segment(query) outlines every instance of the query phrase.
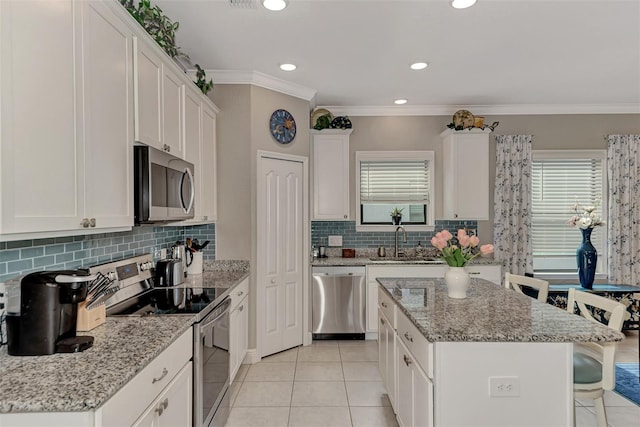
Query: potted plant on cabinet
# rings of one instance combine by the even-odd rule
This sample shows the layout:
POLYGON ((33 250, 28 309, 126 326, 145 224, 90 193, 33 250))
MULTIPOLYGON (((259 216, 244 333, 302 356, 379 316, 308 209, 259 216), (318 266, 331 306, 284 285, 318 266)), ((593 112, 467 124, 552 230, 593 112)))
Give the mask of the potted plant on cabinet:
POLYGON ((400 225, 402 218, 402 214, 403 208, 401 208, 395 207, 390 213, 392 220, 393 225, 400 225))

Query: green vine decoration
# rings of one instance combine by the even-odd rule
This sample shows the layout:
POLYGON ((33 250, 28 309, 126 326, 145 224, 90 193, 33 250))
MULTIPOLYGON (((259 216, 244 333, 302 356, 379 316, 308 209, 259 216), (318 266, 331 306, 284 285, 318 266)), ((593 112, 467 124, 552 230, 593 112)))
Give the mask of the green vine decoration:
POLYGON ((206 96, 207 92, 213 88, 213 82, 211 78, 207 83, 206 76, 206 72, 198 64, 194 64, 197 70, 196 74, 197 80, 195 83, 201 90, 206 96))
POLYGON ((171 57, 183 57, 188 59, 187 55, 181 52, 180 48, 176 46, 175 38, 175 34, 179 27, 179 22, 172 22, 157 5, 152 6, 150 0, 140 0, 136 5, 134 0, 120 0, 120 2, 125 8, 136 20, 155 40, 162 49, 171 57))

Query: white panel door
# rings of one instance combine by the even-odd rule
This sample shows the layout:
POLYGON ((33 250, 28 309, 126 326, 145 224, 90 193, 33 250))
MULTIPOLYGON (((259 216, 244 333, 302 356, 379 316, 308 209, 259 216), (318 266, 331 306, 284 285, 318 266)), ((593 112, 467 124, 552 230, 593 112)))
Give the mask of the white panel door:
POLYGON ((163 64, 163 87, 162 94, 163 100, 162 105, 163 117, 162 121, 163 133, 163 141, 167 146, 165 150, 177 157, 183 158, 184 153, 182 128, 183 130, 183 95, 184 85, 180 77, 172 72, 166 64, 163 64))
POLYGON ((258 279, 264 299, 261 312, 263 317, 258 323, 262 337, 262 345, 260 351, 262 357, 302 344, 303 246, 303 163, 262 157, 260 161, 260 181, 258 209, 262 247, 263 274, 258 279))
POLYGON ((134 62, 135 106, 135 140, 163 150, 162 123, 162 60, 142 40, 134 37, 134 62))
POLYGON ((79 41, 76 35, 79 3, 69 0, 52 3, 39 1, 0 1, 0 85, 1 95, 0 158, 2 222, 0 233, 10 233, 78 229, 84 212, 82 162, 82 111, 75 108, 82 91, 76 91, 76 78, 81 72, 80 63, 75 53, 79 51, 79 41))
POLYGON ((102 2, 82 2, 83 15, 83 53, 85 146, 85 183, 86 217, 95 218, 95 226, 99 228, 112 227, 124 227, 133 225, 133 186, 132 182, 133 140, 133 80, 132 31, 102 2))

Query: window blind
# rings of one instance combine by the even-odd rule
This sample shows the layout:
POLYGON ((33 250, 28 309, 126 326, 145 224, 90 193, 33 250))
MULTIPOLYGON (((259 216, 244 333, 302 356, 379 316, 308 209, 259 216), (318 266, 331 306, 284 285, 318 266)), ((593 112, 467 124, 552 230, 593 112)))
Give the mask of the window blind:
MULTIPOLYGON (((597 201, 601 201, 603 196, 603 159, 533 159, 532 166, 532 241, 534 258, 538 256, 566 256, 575 257, 576 250, 581 240, 581 232, 567 224, 574 212, 573 207, 577 200, 582 206, 588 206, 597 201)), ((604 247, 603 234, 593 231, 592 242, 600 254, 604 254, 604 247)), ((602 204, 597 209, 598 215, 603 219, 602 204)), ((575 270, 575 261, 568 267, 575 270)))
POLYGON ((360 203, 417 203, 425 204, 429 202, 430 188, 429 160, 416 160, 414 161, 360 161, 360 203))

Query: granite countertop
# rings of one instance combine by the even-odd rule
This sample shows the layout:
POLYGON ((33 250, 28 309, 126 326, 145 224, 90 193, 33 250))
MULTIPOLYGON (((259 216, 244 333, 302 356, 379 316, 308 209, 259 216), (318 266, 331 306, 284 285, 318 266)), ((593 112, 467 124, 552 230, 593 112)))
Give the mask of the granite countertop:
POLYGON ((622 341, 624 335, 603 325, 597 324, 563 310, 482 279, 472 278, 466 299, 453 299, 448 297, 444 279, 428 278, 377 278, 378 282, 427 339, 432 342, 606 342, 622 341))
MULTIPOLYGON (((373 256, 369 257, 365 256, 361 256, 352 258, 334 257, 330 257, 324 258, 317 258, 312 261, 311 266, 354 266, 377 265, 445 265, 446 263, 442 260, 433 261, 428 258, 406 257, 405 258, 385 257, 381 258, 373 256)), ((504 262, 491 258, 476 257, 467 264, 470 265, 497 265, 502 266, 504 262)))
MULTIPOLYGON (((131 316, 107 317, 106 323, 88 332, 77 334, 94 336, 94 346, 80 353, 58 354, 43 356, 16 357, 8 355, 6 346, 0 347, 0 413, 19 412, 74 412, 95 410, 103 404, 187 330, 191 327, 195 319, 195 315, 131 316)), ((249 274, 248 262, 217 262, 205 264, 205 270, 202 275, 187 276, 188 281, 197 281, 201 287, 210 288, 214 287, 230 289, 223 296, 227 294, 249 274)))

